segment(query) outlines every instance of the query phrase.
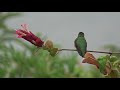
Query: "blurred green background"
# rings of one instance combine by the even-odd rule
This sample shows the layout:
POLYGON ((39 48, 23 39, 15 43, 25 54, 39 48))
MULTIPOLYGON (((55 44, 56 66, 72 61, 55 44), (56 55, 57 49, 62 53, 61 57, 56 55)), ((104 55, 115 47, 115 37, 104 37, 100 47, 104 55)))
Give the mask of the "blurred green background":
MULTIPOLYGON (((71 52, 70 54, 66 55, 62 55, 62 57, 58 54, 57 56, 53 57, 51 57, 47 51, 41 50, 39 51, 39 55, 34 56, 33 53, 36 48, 32 45, 29 43, 24 41, 24 40, 16 38, 15 31, 13 28, 9 28, 6 23, 7 20, 16 18, 21 17, 22 17, 21 13, 2 13, 1 11, 0 16, 0 77, 3 78, 99 78, 104 77, 96 67, 92 65, 88 65, 85 69, 85 66, 82 65, 80 59, 77 58, 77 53, 71 52)), ((104 47, 106 50, 113 51, 120 51, 120 48, 114 45, 107 45, 104 47)), ((45 40, 47 39, 45 35, 44 37, 41 33, 36 33, 38 36, 45 40)), ((60 45, 56 45, 56 47, 60 47, 60 45)), ((119 54, 118 57, 120 57, 119 54)))

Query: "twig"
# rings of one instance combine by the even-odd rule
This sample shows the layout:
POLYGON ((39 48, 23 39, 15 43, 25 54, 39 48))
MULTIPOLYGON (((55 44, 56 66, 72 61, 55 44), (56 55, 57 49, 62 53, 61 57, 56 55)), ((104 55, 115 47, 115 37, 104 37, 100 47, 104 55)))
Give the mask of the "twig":
MULTIPOLYGON (((91 52, 98 53, 103 53, 112 55, 113 54, 120 54, 120 52, 110 52, 98 51, 92 51, 88 50, 87 52, 91 52)), ((60 49, 57 51, 78 51, 75 49, 60 49)))

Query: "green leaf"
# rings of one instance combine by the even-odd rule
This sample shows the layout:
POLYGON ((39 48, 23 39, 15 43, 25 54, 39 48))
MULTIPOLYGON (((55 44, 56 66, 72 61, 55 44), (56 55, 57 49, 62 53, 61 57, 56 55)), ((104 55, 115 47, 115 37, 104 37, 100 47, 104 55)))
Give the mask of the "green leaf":
POLYGON ((111 62, 113 62, 117 60, 117 57, 115 56, 111 56, 110 59, 111 62))
POLYGON ((113 66, 118 67, 119 67, 120 63, 120 60, 116 60, 113 64, 113 66))
POLYGON ((50 55, 53 56, 55 56, 58 50, 58 48, 52 48, 50 51, 50 55))
POLYGON ((112 70, 110 74, 108 75, 112 78, 118 78, 119 76, 118 71, 116 70, 112 70))
POLYGON ((98 59, 99 65, 100 63, 99 69, 101 73, 105 74, 105 69, 107 61, 109 58, 108 56, 102 56, 99 58, 98 59))

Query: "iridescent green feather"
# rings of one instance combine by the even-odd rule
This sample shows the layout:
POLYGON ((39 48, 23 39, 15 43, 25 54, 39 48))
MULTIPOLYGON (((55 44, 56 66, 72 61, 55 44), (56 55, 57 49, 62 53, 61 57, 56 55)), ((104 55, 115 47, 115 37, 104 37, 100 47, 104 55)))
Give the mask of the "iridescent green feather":
POLYGON ((87 44, 86 40, 84 36, 84 34, 83 32, 81 36, 80 32, 77 38, 76 37, 74 44, 75 42, 75 46, 80 56, 84 57, 85 53, 86 55, 87 49, 87 44))

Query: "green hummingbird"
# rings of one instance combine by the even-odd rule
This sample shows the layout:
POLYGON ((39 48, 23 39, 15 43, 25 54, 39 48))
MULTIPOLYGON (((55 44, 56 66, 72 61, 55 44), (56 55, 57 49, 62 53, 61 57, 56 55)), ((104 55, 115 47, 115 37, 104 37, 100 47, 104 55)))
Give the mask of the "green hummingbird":
POLYGON ((79 53, 80 56, 84 57, 85 53, 86 55, 87 49, 87 44, 86 40, 84 36, 84 33, 83 32, 79 32, 78 36, 75 40, 74 43, 78 53, 79 53))

